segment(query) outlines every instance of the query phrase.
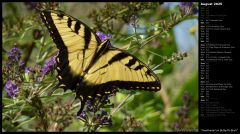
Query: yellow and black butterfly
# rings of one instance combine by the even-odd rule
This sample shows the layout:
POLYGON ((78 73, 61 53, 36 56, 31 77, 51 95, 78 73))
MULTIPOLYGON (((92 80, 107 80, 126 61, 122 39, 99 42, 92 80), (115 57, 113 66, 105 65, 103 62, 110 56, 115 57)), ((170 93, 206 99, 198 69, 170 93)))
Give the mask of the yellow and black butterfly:
POLYGON ((87 100, 93 100, 97 96, 103 96, 113 91, 114 89, 121 88, 129 90, 136 90, 159 91, 161 88, 161 84, 158 78, 149 67, 134 56, 122 50, 112 46, 109 40, 101 41, 99 37, 85 24, 77 19, 60 11, 47 10, 43 10, 40 14, 43 21, 48 29, 53 40, 59 49, 59 53, 56 59, 59 84, 59 86, 65 90, 70 89, 76 92, 76 98, 81 99, 81 107, 77 115, 81 113, 87 100))

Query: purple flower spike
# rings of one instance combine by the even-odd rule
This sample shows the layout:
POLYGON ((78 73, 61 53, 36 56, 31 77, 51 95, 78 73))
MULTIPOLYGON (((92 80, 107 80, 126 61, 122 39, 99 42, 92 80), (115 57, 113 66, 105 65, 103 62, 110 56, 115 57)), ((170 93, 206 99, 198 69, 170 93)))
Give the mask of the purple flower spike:
POLYGON ((187 14, 191 13, 191 10, 190 9, 192 8, 193 4, 192 2, 180 2, 179 7, 180 5, 180 9, 182 13, 183 14, 187 14))
POLYGON ((30 67, 26 67, 25 69, 25 73, 28 73, 33 72, 33 69, 30 67))
POLYGON ((6 63, 8 67, 11 67, 13 64, 18 63, 21 57, 21 53, 19 49, 17 47, 15 43, 13 47, 8 53, 8 62, 6 63))
POLYGON ((112 119, 109 117, 104 116, 101 120, 102 125, 103 124, 107 124, 112 125, 112 119))
POLYGON ((41 70, 42 75, 46 75, 47 74, 55 68, 56 64, 56 59, 57 55, 56 55, 51 58, 51 59, 46 61, 43 68, 41 70))
POLYGON ((19 71, 23 71, 26 63, 23 61, 21 61, 19 67, 19 71))
POLYGON ((188 92, 185 92, 183 96, 183 101, 186 105, 189 101, 190 99, 190 96, 188 92))
POLYGON ((102 42, 108 39, 111 39, 112 37, 112 35, 111 34, 107 34, 107 35, 102 32, 98 31, 97 33, 96 31, 96 34, 100 39, 102 42))
POLYGON ((180 2, 180 6, 183 7, 189 7, 193 5, 193 3, 191 2, 180 2))
POLYGON ((86 111, 82 111, 81 115, 80 113, 80 118, 84 119, 85 121, 87 118, 87 116, 86 111))
POLYGON ((6 83, 5 88, 5 89, 8 94, 11 98, 16 97, 16 96, 19 91, 19 89, 15 83, 11 80, 10 80, 6 83))
POLYGON ((175 122, 172 127, 175 129, 176 129, 180 128, 180 124, 177 122, 175 122))
POLYGON ((179 117, 183 115, 183 110, 181 108, 180 110, 175 113, 179 116, 179 117))

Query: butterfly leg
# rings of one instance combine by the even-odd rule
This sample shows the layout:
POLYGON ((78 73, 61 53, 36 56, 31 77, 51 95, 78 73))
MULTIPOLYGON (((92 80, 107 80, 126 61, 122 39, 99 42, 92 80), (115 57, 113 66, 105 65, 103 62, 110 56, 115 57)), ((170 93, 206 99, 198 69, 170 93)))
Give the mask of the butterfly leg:
POLYGON ((82 112, 84 108, 86 100, 85 96, 81 101, 81 106, 78 112, 77 113, 77 117, 80 117, 80 115, 82 112))

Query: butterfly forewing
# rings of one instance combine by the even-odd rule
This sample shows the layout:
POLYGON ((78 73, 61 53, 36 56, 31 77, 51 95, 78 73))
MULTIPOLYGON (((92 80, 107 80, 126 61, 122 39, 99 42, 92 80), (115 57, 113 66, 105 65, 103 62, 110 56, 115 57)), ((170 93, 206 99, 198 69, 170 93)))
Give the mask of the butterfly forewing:
POLYGON ((73 86, 81 76, 83 71, 88 67, 90 62, 94 55, 101 40, 92 32, 90 28, 83 23, 76 19, 59 11, 51 11, 45 10, 41 12, 41 17, 43 21, 47 27, 55 43, 60 51, 57 58, 58 74, 58 78, 61 84, 65 85, 69 88, 73 86))

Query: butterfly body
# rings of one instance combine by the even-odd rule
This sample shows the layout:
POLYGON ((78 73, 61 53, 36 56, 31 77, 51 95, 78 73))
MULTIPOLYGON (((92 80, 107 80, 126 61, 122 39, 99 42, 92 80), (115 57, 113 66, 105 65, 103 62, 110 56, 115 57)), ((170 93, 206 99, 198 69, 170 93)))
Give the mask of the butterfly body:
POLYGON ((158 78, 148 66, 134 56, 122 50, 111 45, 108 39, 103 41, 85 24, 77 19, 60 11, 42 10, 40 14, 43 21, 47 27, 49 32, 59 51, 56 61, 57 63, 57 67, 59 86, 65 90, 70 89, 76 92, 76 98, 81 99, 81 107, 78 113, 79 115, 83 109, 86 100, 93 100, 94 102, 95 97, 100 97, 110 93, 119 88, 130 90, 135 90, 158 91, 161 89, 161 84, 158 78))

